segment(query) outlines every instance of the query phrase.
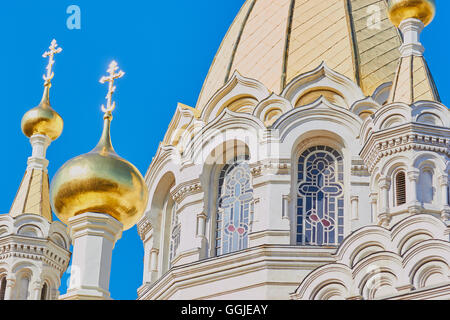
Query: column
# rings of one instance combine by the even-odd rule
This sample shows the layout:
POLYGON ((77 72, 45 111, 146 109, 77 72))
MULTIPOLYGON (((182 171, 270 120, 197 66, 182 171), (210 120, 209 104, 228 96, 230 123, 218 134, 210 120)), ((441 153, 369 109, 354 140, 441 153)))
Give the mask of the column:
POLYGON ((204 199, 205 193, 201 191, 201 188, 199 184, 193 184, 192 189, 188 194, 184 195, 184 199, 180 200, 177 212, 178 218, 178 222, 181 226, 179 236, 180 238, 175 261, 172 261, 172 266, 177 266, 195 262, 200 260, 204 255, 204 250, 202 250, 202 239, 197 237, 198 229, 198 213, 204 211, 204 199))
POLYGON ((155 248, 152 248, 150 252, 150 271, 151 273, 159 271, 158 270, 158 266, 159 250, 155 248))
POLYGON ((143 279, 143 283, 150 282, 154 279, 151 273, 151 251, 154 245, 153 230, 153 229, 146 234, 144 240, 143 238, 144 250, 144 256, 143 279))
POLYGON ((199 259, 203 259, 207 257, 208 256, 207 247, 206 242, 207 244, 206 231, 206 225, 207 217, 206 213, 202 211, 202 212, 197 215, 197 223, 196 228, 197 232, 196 233, 195 244, 199 251, 199 259))
POLYGON ((441 201, 442 205, 441 216, 444 221, 446 221, 450 219, 450 210, 449 201, 448 197, 449 179, 448 175, 443 175, 439 177, 439 184, 441 192, 441 201))
POLYGON ((203 212, 197 215, 197 237, 203 238, 205 237, 206 225, 206 219, 207 217, 205 213, 203 212))
POLYGON ((359 220, 359 197, 357 196, 353 196, 350 198, 351 206, 352 220, 359 220))
POLYGON ((422 206, 417 197, 417 184, 419 179, 420 173, 419 171, 415 170, 407 172, 408 181, 407 190, 408 210, 410 214, 419 214, 422 210, 422 206))
POLYGON ((410 18, 403 21, 399 26, 399 28, 403 35, 403 43, 400 48, 400 50, 402 57, 415 56, 422 56, 425 50, 423 46, 420 41, 420 35, 423 29, 424 29, 424 25, 422 21, 414 18, 410 18))
POLYGON ((16 278, 12 276, 8 276, 6 280, 7 281, 5 293, 5 300, 13 300, 16 298, 13 296, 14 290, 12 289, 14 289, 16 282, 16 278))
POLYGON ((379 212, 378 216, 379 224, 384 227, 388 227, 391 219, 389 213, 389 192, 391 184, 391 183, 390 179, 386 177, 382 177, 379 181, 380 197, 380 205, 379 212))
POLYGON ((30 286, 30 300, 40 300, 41 296, 41 292, 43 284, 44 283, 40 280, 34 280, 36 281, 31 281, 30 286))
POLYGON ((60 293, 58 289, 56 288, 48 288, 50 289, 49 294, 49 300, 58 300, 58 298, 60 295, 60 293))
POLYGON ((370 199, 371 208, 372 216, 372 223, 374 223, 377 221, 378 209, 378 193, 372 193, 369 195, 370 199))
POLYGON ((30 143, 32 147, 32 156, 28 158, 28 165, 27 170, 33 169, 37 169, 41 170, 46 171, 48 166, 49 161, 46 158, 46 153, 47 149, 51 142, 51 139, 45 135, 35 134, 30 139, 30 143))
POLYGON ((73 242, 73 256, 72 260, 70 284, 66 295, 61 297, 62 300, 101 300, 110 299, 109 286, 112 252, 116 242, 122 236, 123 225, 116 219, 106 214, 96 213, 85 213, 69 219, 69 226, 73 242))

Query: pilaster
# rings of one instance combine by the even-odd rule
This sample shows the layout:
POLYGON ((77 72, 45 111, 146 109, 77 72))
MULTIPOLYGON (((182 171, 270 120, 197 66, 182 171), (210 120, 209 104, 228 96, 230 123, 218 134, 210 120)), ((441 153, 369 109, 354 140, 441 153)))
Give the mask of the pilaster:
POLYGON ((5 300, 13 300, 13 290, 15 286, 16 282, 16 277, 13 275, 8 275, 6 279, 7 283, 6 285, 5 296, 5 300))
POLYGON ((389 192, 391 185, 391 181, 392 180, 387 177, 383 177, 379 179, 380 199, 380 205, 378 217, 378 224, 384 227, 388 227, 391 220, 390 214, 389 197, 389 192))
POLYGON ((69 226, 73 242, 73 250, 72 271, 70 281, 70 285, 66 295, 62 296, 60 300, 99 300, 110 299, 109 286, 112 252, 116 242, 122 236, 123 225, 114 218, 106 214, 96 213, 85 213, 69 219, 69 226))
POLYGON ((412 170, 407 173, 408 181, 407 190, 408 190, 407 194, 408 200, 407 198, 408 206, 408 212, 412 215, 421 213, 422 209, 422 205, 421 204, 418 200, 417 193, 417 185, 419 178, 420 174, 418 170, 412 170))
POLYGON ((251 170, 252 174, 254 191, 253 198, 254 199, 251 229, 249 236, 249 247, 253 247, 265 244, 290 244, 290 224, 289 213, 291 204, 290 200, 291 188, 291 167, 290 160, 286 159, 268 159, 253 165, 251 170))
POLYGON ((425 49, 420 41, 420 35, 424 28, 425 27, 422 21, 418 19, 411 18, 403 21, 400 23, 399 28, 403 35, 403 43, 400 48, 400 50, 402 57, 415 56, 423 56, 425 49))
POLYGON ((441 175, 438 180, 441 193, 441 200, 442 206, 441 213, 441 217, 443 221, 449 221, 450 219, 450 208, 448 195, 449 193, 449 176, 447 175, 441 175))
POLYGON ((359 197, 354 195, 350 197, 351 207, 351 212, 352 220, 358 220, 359 218, 359 197))
POLYGON ((377 221, 378 209, 378 193, 371 192, 369 196, 370 200, 371 209, 372 215, 372 223, 374 223, 377 221))
POLYGON ((27 170, 35 169, 40 170, 47 172, 47 169, 49 161, 46 158, 46 153, 47 149, 51 142, 51 139, 45 135, 35 134, 30 139, 30 143, 32 147, 32 156, 28 158, 28 165, 27 170))

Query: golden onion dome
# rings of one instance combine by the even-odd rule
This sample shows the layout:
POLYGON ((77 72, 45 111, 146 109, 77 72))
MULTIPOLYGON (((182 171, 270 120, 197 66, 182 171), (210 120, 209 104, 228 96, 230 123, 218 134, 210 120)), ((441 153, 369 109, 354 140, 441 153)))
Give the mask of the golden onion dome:
POLYGON ((424 24, 426 26, 431 23, 434 18, 436 9, 435 4, 435 0, 389 0, 389 17, 393 24, 398 27, 401 22, 409 18, 415 18, 421 20, 424 24))
POLYGON ((44 95, 40 104, 36 107, 26 112, 22 119, 21 123, 21 127, 24 134, 28 137, 30 137, 36 134, 41 134, 47 136, 52 140, 56 140, 61 134, 63 130, 63 121, 60 115, 50 106, 49 97, 49 91, 50 85, 45 87, 44 95))
POLYGON ((142 215, 146 207, 148 198, 148 190, 142 176, 136 167, 116 154, 112 146, 110 136, 110 124, 112 117, 108 112, 104 119, 104 126, 101 138, 97 146, 90 152, 70 160, 59 169, 52 181, 50 191, 51 204, 54 211, 60 220, 67 224, 69 218, 88 212, 103 213, 112 216, 124 225, 124 230, 128 230, 135 225, 142 215))

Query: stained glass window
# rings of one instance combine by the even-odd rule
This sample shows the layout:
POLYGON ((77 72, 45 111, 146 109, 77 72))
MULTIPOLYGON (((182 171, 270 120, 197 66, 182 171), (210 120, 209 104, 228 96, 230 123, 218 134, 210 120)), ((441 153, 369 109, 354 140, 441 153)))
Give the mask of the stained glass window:
POLYGON ((244 249, 248 247, 248 235, 249 231, 250 215, 252 211, 253 193, 251 182, 251 173, 247 162, 243 159, 236 159, 234 163, 226 165, 221 172, 219 180, 218 205, 216 225, 216 255, 222 255, 244 249))
POLYGON ((298 192, 297 205, 297 244, 302 245, 337 245, 343 241, 344 235, 344 216, 343 159, 339 152, 329 147, 323 146, 317 146, 304 151, 299 158, 298 165, 298 181, 297 188, 298 192))

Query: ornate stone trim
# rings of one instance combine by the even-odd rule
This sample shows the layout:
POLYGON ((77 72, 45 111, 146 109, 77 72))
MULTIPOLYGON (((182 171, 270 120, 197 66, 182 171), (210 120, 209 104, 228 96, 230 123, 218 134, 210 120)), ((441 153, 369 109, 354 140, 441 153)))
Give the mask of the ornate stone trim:
POLYGON ((179 204, 184 200, 187 196, 200 193, 203 191, 200 181, 201 180, 195 180, 182 183, 176 187, 171 191, 172 198, 179 204))
POLYGON ((144 240, 146 235, 149 231, 153 229, 153 227, 147 217, 145 217, 139 221, 137 225, 137 230, 140 237, 142 241, 144 240))
POLYGON ((355 176, 366 176, 366 177, 370 176, 370 174, 367 167, 362 160, 354 160, 356 161, 352 161, 351 170, 351 174, 355 176))
POLYGON ((40 246, 24 244, 16 243, 7 243, 0 246, 0 261, 5 260, 12 257, 15 258, 23 258, 32 260, 37 261, 41 261, 47 264, 62 273, 65 271, 69 263, 70 257, 63 257, 59 254, 55 253, 54 250, 50 249, 44 245, 45 246, 40 246))
POLYGON ((450 156, 450 140, 440 137, 425 134, 413 133, 407 133, 393 138, 378 140, 372 144, 361 153, 364 158, 370 172, 371 172, 382 158, 410 150, 421 151, 432 151, 450 156))
POLYGON ((277 160, 273 159, 263 163, 260 162, 256 164, 251 165, 251 173, 253 178, 256 178, 264 175, 267 173, 274 173, 280 175, 289 175, 290 173, 291 165, 290 160, 282 160, 284 159, 277 160))

